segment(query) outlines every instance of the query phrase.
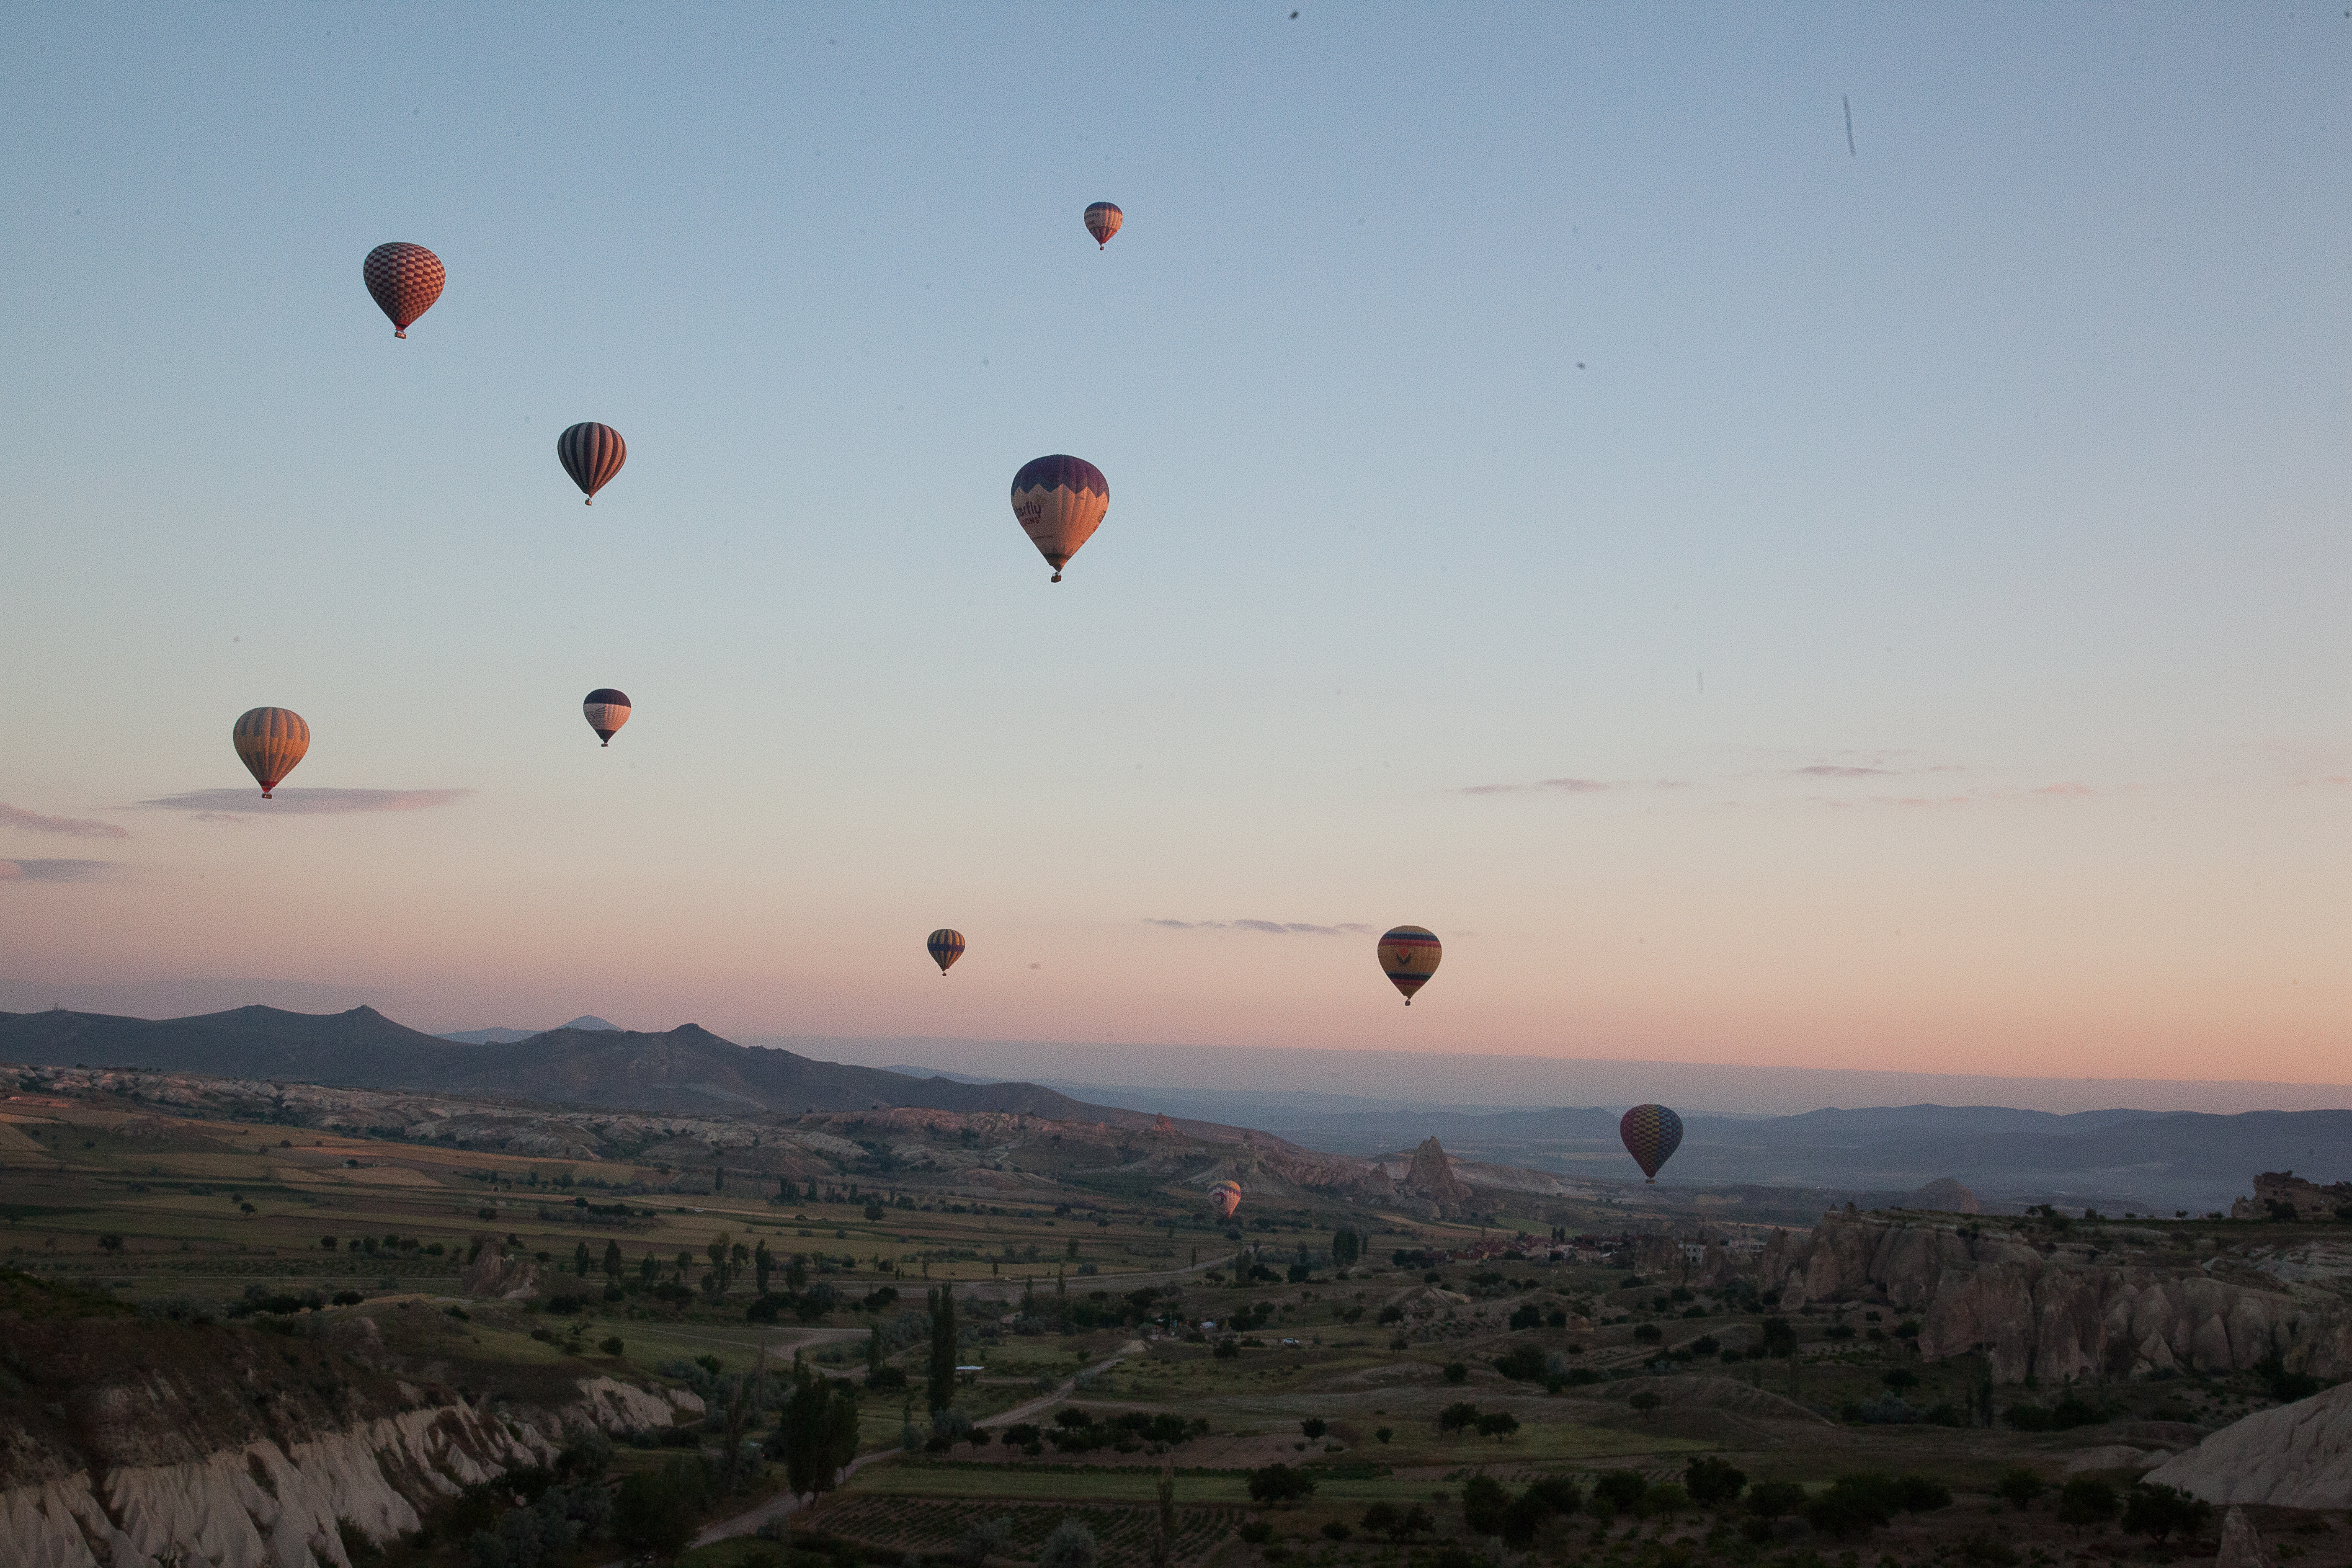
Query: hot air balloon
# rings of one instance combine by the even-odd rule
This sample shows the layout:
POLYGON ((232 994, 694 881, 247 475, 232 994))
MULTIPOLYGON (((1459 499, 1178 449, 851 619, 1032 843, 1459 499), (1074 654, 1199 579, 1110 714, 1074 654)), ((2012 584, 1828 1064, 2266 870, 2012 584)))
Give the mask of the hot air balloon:
POLYGON ((1209 1188, 1208 1194, 1213 1204, 1218 1210, 1223 1219, 1231 1220, 1243 1201, 1243 1190, 1236 1182, 1229 1179, 1216 1183, 1209 1188))
POLYGON ((391 242, 374 247, 363 260, 363 278, 369 292, 395 327, 394 337, 405 340, 406 329, 436 302, 446 283, 446 269, 437 256, 423 247, 404 242, 391 242))
POLYGON ((1657 1104, 1643 1104, 1631 1108, 1620 1121, 1621 1141, 1645 1173, 1645 1184, 1654 1184, 1656 1173, 1677 1149, 1684 1134, 1680 1117, 1670 1108, 1657 1104))
POLYGON ((948 971, 964 952, 967 942, 961 932, 947 927, 933 931, 927 940, 927 950, 940 970, 943 979, 948 971))
POLYGON ((1391 929, 1380 939, 1377 951, 1381 968, 1404 997, 1409 1007, 1413 995, 1436 971, 1442 957, 1442 946, 1435 935, 1424 928, 1408 925, 1391 929))
POLYGON ((261 786, 264 799, 273 798, 274 788, 305 756, 311 734, 305 720, 289 710, 262 706, 245 712, 234 726, 232 739, 238 756, 261 786))
POLYGON ((1083 459, 1065 455, 1051 455, 1033 460, 1020 468, 1012 484, 1011 503, 1021 525, 1054 570, 1053 582, 1060 583, 1062 567, 1093 534, 1106 515, 1108 502, 1108 481, 1098 468, 1083 459))
POLYGON ((599 423, 583 422, 567 428, 558 438, 558 454, 564 468, 587 498, 583 504, 593 504, 593 496, 618 474, 626 458, 625 442, 617 431, 599 423))
POLYGON ((1107 247, 1108 240, 1118 233, 1123 224, 1123 213, 1117 205, 1105 201, 1099 201, 1090 205, 1085 211, 1084 221, 1088 232, 1098 241, 1098 249, 1107 247))
POLYGON ((631 703, 626 694, 615 689, 597 689, 587 695, 583 704, 584 717, 603 743, 608 746, 610 739, 626 723, 631 714, 631 703))

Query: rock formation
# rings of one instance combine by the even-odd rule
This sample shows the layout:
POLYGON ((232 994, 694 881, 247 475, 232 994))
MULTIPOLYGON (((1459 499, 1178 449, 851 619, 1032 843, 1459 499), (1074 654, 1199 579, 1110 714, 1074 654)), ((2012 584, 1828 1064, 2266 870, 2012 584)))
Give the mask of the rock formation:
POLYGON ((2352 1506, 2352 1383, 2300 1401, 2251 1415, 2209 1436, 2191 1449, 2165 1463, 2144 1479, 2151 1482, 2177 1487, 2217 1504, 2258 1504, 2288 1508, 2336 1510, 2352 1506))
POLYGON ((1972 1192, 1955 1178, 1946 1177, 1927 1184, 1907 1196, 1907 1206, 1932 1211, 1974 1215, 1980 1212, 1980 1202, 1972 1192))
POLYGON ((2241 1220, 2264 1220, 2281 1218, 2335 1220, 2348 1207, 2352 1207, 2352 1182, 2339 1182, 2324 1187, 2286 1172, 2259 1173, 2253 1179, 2254 1192, 2251 1198, 2240 1198, 2231 1205, 2231 1218, 2241 1220))
POLYGON ((485 1247, 460 1273, 460 1289, 468 1296, 479 1299, 526 1300, 536 1293, 539 1288, 538 1265, 529 1255, 520 1252, 509 1254, 495 1245, 485 1247))
POLYGON ((1472 1190, 1457 1177, 1437 1138, 1433 1135, 1417 1147, 1402 1185, 1405 1192, 1430 1199, 1438 1205, 1439 1212, 1458 1211, 1471 1205, 1472 1190))
POLYGON ((2258 1533, 2241 1508, 2231 1505, 2224 1517, 2216 1568, 2273 1568, 2271 1560, 2263 1548, 2258 1533))
POLYGON ((2287 1283, 2217 1278, 2188 1259, 2157 1266, 2114 1250, 2114 1237, 2035 1242, 2018 1233, 1982 1232, 1975 1226, 1866 1215, 1832 1214, 1808 1234, 1776 1233, 1759 1261, 1759 1287, 1780 1291, 1783 1309, 1827 1301, 1871 1302, 1920 1316, 1919 1349, 1930 1360, 1984 1349, 1997 1381, 2013 1383, 2032 1375, 2044 1382, 2139 1375, 2160 1369, 2243 1370, 2274 1354, 2289 1368, 2337 1378, 2352 1373, 2352 1313, 2333 1291, 2287 1283))

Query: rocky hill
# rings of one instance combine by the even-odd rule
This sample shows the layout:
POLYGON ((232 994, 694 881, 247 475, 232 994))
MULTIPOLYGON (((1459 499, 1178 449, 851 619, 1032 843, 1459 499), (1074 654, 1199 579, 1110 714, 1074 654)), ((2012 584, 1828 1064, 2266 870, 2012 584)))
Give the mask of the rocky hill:
POLYGON ((2197 1447, 2167 1461, 2145 1479, 2179 1488, 2211 1502, 2318 1510, 2352 1508, 2352 1383, 2303 1400, 2251 1415, 2205 1437, 2197 1447))
POLYGON ((2226 1249, 2187 1247, 2154 1229, 2122 1225, 2011 1226, 1945 1217, 1845 1213, 1827 1216, 1808 1233, 1778 1233, 1758 1260, 1759 1287, 1780 1291, 1783 1309, 1837 1303, 1882 1305, 1919 1317, 1918 1350, 1929 1361, 1986 1348, 1996 1381, 2120 1379, 2170 1369, 2210 1372, 2248 1369, 2275 1356, 2285 1369, 2336 1379, 2352 1373, 2352 1257, 2318 1256, 2311 1247, 2253 1239, 2226 1249))

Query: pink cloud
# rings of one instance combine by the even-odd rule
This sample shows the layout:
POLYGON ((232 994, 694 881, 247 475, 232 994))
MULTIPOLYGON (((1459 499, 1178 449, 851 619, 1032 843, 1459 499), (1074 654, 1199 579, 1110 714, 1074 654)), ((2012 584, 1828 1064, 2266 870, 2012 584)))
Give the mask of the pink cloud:
POLYGON ((2039 787, 2030 792, 2034 795, 2063 798, 2082 798, 2091 796, 2098 793, 2091 787, 2078 783, 2063 782, 2039 787))
POLYGON ((1853 778, 1892 775, 1896 770, 1875 767, 1831 764, 1813 764, 1791 770, 1797 775, 1843 778, 1853 778))
POLYGON ((32 831, 67 837, 102 838, 128 838, 131 835, 122 826, 91 819, 79 819, 44 815, 0 802, 0 825, 12 826, 32 831))
POLYGON ((423 810, 454 804, 474 793, 468 789, 281 788, 274 799, 264 801, 255 789, 220 789, 188 792, 139 803, 143 807, 194 812, 201 821, 241 821, 273 816, 368 814, 423 810))
POLYGON ((1558 777, 1528 784, 1496 784, 1461 787, 1455 792, 1466 795, 1489 795, 1513 793, 1584 794, 1629 789, 1675 789, 1690 787, 1685 781, 1664 779, 1643 781, 1603 781, 1575 777, 1558 777))

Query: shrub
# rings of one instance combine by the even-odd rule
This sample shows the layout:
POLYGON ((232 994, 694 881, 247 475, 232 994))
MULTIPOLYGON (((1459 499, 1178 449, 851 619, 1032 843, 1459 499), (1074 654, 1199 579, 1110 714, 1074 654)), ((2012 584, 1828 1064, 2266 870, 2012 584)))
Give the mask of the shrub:
POLYGON ((1634 1341, 1644 1343, 1657 1343, 1662 1342, 1663 1331, 1655 1323, 1642 1323, 1633 1328, 1632 1336, 1634 1341))
POLYGON ((1507 1412, 1482 1414, 1475 1423, 1478 1435, 1501 1438, 1516 1434, 1521 1425, 1515 1415, 1507 1412))
POLYGON ((1232 1337, 1219 1341, 1212 1353, 1217 1359, 1235 1359, 1238 1355, 1238 1344, 1232 1337))
POLYGON ((2077 1477, 2067 1481, 2061 1491, 2056 1512, 2060 1522, 2077 1527, 2103 1522, 2116 1517, 2120 1506, 2113 1487, 2089 1477, 2077 1477))
POLYGON ((1806 1500, 1803 1487, 1800 1483, 1785 1481, 1759 1481, 1748 1487, 1745 1505, 1747 1510, 1757 1519, 1769 1521, 1793 1513, 1803 1507, 1806 1500))
POLYGON ((1539 1306, 1530 1301, 1511 1313, 1507 1325, 1514 1331, 1535 1329, 1542 1326, 1544 1313, 1539 1306))
POLYGON ((1689 1496, 1700 1505, 1709 1506, 1734 1501, 1747 1484, 1746 1474, 1719 1457, 1703 1456, 1692 1458, 1686 1467, 1685 1485, 1689 1496))
POLYGON ((1887 1524, 1897 1506, 1896 1488, 1891 1479, 1871 1471, 1839 1476, 1828 1489, 1804 1504, 1803 1514, 1808 1524, 1816 1531, 1836 1539, 1850 1539, 1887 1524))
POLYGON ((1445 1363, 1441 1371, 1444 1380, 1449 1384, 1459 1384, 1467 1381, 1468 1369, 1465 1363, 1457 1361, 1445 1363))
POLYGON ((1391 1441, 1393 1435, 1392 1429, 1385 1426, 1375 1429, 1374 1436, 1377 1441, 1382 1444, 1386 1444, 1391 1441))
POLYGON ((981 1568, 986 1558, 1003 1552, 1012 1534, 1013 1521, 1009 1517, 976 1523, 967 1530, 959 1542, 954 1555, 969 1568, 981 1568))
POLYGON ((1244 1542, 1254 1545, 1262 1545, 1273 1540, 1275 1531, 1271 1522, 1264 1521, 1251 1521, 1240 1525, 1238 1532, 1244 1542))
POLYGON ((1447 1406, 1440 1414, 1437 1424, 1441 1432, 1459 1431, 1475 1426, 1479 1417, 1479 1412, 1476 1405, 1467 1402, 1457 1402, 1447 1406))
POLYGON ((1528 1343, 1515 1347, 1494 1360, 1492 1363, 1496 1371, 1507 1379, 1525 1382, 1538 1382, 1544 1380, 1548 1371, 1548 1355, 1539 1344, 1528 1343))
POLYGON ((1310 1440, 1320 1439, 1328 1430, 1327 1423, 1320 1418, 1311 1417, 1301 1422, 1301 1429, 1304 1436, 1310 1440))
POLYGON ((642 1472, 629 1476, 623 1482, 614 1502, 611 1527, 614 1540, 624 1546, 664 1555, 674 1555, 687 1545, 693 1534, 693 1516, 667 1470, 642 1472))
POLYGON ((1065 1518, 1045 1542, 1038 1553, 1038 1568, 1096 1568, 1100 1555, 1095 1538, 1084 1524, 1075 1518, 1065 1518))
POLYGON ((2047 1485, 2035 1471, 2025 1466, 2016 1466, 2004 1470, 1997 1479, 1993 1489, 1996 1495, 2014 1509, 2023 1511, 2047 1490, 2047 1485))
POLYGON ((1642 1501, 1640 1511, 1646 1517, 1670 1518, 1688 1504, 1690 1496, 1681 1485, 1669 1482, 1652 1485, 1642 1501))
POLYGON ((1787 1319, 1776 1316, 1766 1319, 1762 1325, 1760 1349, 1770 1358, 1786 1358, 1794 1354, 1797 1343, 1794 1327, 1787 1319))
POLYGON ((1303 1472, 1278 1462, 1250 1472, 1248 1485, 1249 1495, 1255 1502, 1268 1504, 1311 1497, 1316 1489, 1316 1482, 1303 1472))
POLYGON ((2032 1432, 2059 1431, 2099 1423, 2105 1420, 2105 1414, 2078 1396, 2070 1393, 2048 1408, 2030 1404, 2013 1405, 2003 1409, 2003 1416, 2015 1430, 2032 1432))
POLYGON ((2176 1531, 2192 1539, 2210 1521, 2212 1505, 2182 1490, 2168 1486, 2141 1482, 2131 1489, 2120 1521, 2125 1530, 2147 1535, 2161 1546, 2176 1531))

